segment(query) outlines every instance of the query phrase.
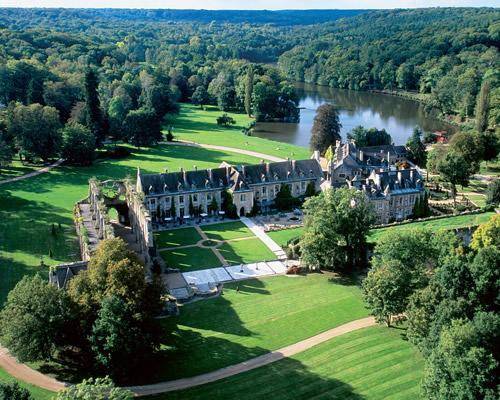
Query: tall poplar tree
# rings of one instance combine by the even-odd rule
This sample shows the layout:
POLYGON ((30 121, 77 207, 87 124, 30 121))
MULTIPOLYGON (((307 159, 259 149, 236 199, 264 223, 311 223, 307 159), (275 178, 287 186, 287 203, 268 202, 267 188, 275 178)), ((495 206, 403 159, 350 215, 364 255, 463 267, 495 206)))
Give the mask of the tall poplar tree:
POLYGON ((477 97, 476 110, 475 109, 476 123, 476 129, 480 132, 484 132, 488 125, 488 113, 489 105, 490 83, 487 79, 482 83, 480 91, 477 97))
POLYGON ((244 102, 245 110, 248 116, 251 116, 252 110, 252 104, 253 84, 254 76, 253 67, 250 65, 247 71, 245 86, 245 97, 244 102))
POLYGON ((98 78, 96 72, 90 68, 85 72, 85 88, 86 114, 86 124, 93 134, 94 135, 97 147, 101 147, 105 135, 102 112, 100 106, 100 102, 97 90, 98 86, 98 78))

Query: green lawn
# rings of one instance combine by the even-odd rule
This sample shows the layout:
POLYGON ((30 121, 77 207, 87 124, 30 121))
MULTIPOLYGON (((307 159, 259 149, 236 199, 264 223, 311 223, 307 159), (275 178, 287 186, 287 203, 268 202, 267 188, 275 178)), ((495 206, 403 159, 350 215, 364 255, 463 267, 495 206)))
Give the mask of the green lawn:
POLYGON ((256 236, 255 238, 231 242, 227 242, 222 245, 218 249, 222 255, 230 265, 236 265, 244 263, 250 263, 260 261, 264 261, 275 260, 276 258, 275 254, 259 239, 256 236))
MULTIPOLYGON (((471 215, 451 216, 447 218, 418 222, 371 230, 368 237, 368 242, 375 242, 381 238, 386 233, 390 230, 407 230, 419 228, 427 228, 433 231, 437 231, 441 229, 454 229, 458 228, 478 225, 487 221, 495 212, 487 212, 485 213, 471 215)), ((295 228, 270 232, 267 233, 275 242, 281 246, 285 246, 289 240, 300 236, 303 232, 304 227, 295 228)))
POLYGON ((28 164, 24 164, 20 162, 20 161, 16 159, 11 162, 8 166, 0 166, 0 180, 3 180, 27 174, 34 171, 44 167, 46 165, 40 164, 41 165, 28 164))
POLYGON ((184 248, 159 252, 162 257, 170 268, 179 268, 183 272, 192 271, 210 268, 219 267, 221 266, 221 262, 215 255, 212 250, 196 247, 191 247, 187 248, 184 248))
POLYGON ((480 165, 480 172, 478 173, 485 175, 500 176, 500 158, 490 161, 483 161, 480 165))
POLYGON ((134 149, 132 155, 123 160, 102 160, 89 167, 59 167, 48 173, 29 179, 1 186, 0 191, 0 305, 4 302, 7 293, 23 275, 38 272, 47 273, 47 268, 39 268, 41 256, 45 264, 52 265, 65 261, 73 260, 79 257, 72 219, 72 210, 75 202, 85 197, 88 191, 88 179, 95 176, 99 179, 125 178, 128 174, 134 178, 138 165, 143 173, 159 173, 167 168, 171 171, 181 168, 192 169, 195 164, 200 168, 217 167, 223 160, 232 163, 256 163, 260 160, 252 157, 228 152, 178 146, 160 145, 149 149, 134 149), (56 236, 51 235, 51 223, 56 224, 56 236), (48 259, 49 249, 53 251, 53 259, 48 259), (61 231, 57 226, 61 223, 61 231))
POLYGON ((186 227, 184 228, 174 229, 155 233, 155 242, 158 249, 177 246, 181 246, 195 244, 203 238, 200 235, 194 227, 186 227))
POLYGON ((221 241, 254 236, 250 229, 245 226, 242 222, 238 221, 228 222, 217 224, 206 225, 201 227, 203 231, 210 239, 221 240, 221 241))
POLYGON ((155 397, 154 400, 221 399, 243 399, 304 400, 312 399, 373 400, 383 399, 416 400, 420 398, 420 383, 423 367, 423 359, 416 349, 401 337, 401 330, 382 327, 370 327, 340 336, 289 358, 216 382, 191 389, 155 397))
POLYGON ((227 113, 236 120, 236 124, 230 127, 222 127, 217 125, 216 118, 223 114, 215 107, 207 107, 203 110, 198 106, 190 104, 181 104, 180 113, 169 118, 169 122, 173 127, 173 133, 177 139, 192 141, 202 143, 218 145, 222 145, 255 151, 284 158, 305 159, 310 157, 311 153, 307 148, 289 144, 278 142, 256 137, 247 136, 242 133, 242 129, 252 121, 246 114, 227 113))
POLYGON ((369 242, 375 242, 377 241, 390 230, 405 231, 418 228, 428 228, 435 232, 442 229, 453 229, 479 225, 489 220, 489 219, 495 212, 487 212, 478 214, 456 216, 433 220, 424 221, 384 228, 371 230, 368 239, 369 242))
POLYGON ((289 240, 294 239, 302 235, 304 231, 304 227, 296 227, 298 228, 283 229, 285 230, 267 232, 268 236, 272 239, 279 245, 283 247, 287 244, 289 240))
POLYGON ((349 282, 338 283, 331 274, 311 274, 307 276, 280 276, 264 279, 253 279, 225 285, 223 295, 209 300, 196 302, 183 306, 179 317, 170 318, 163 321, 168 328, 173 330, 170 346, 172 350, 166 354, 166 360, 156 379, 171 379, 195 375, 231 365, 291 344, 347 322, 367 316, 368 312, 364 307, 359 288, 349 282))
POLYGON ((5 383, 14 381, 18 382, 20 386, 27 389, 31 394, 34 400, 48 400, 53 398, 54 394, 53 392, 34 386, 18 380, 13 377, 7 373, 4 369, 0 368, 0 381, 5 383))

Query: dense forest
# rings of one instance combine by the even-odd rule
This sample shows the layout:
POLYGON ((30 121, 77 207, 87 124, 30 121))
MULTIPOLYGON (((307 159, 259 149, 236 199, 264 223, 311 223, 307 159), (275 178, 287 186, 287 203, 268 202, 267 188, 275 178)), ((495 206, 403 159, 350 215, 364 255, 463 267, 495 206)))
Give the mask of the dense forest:
POLYGON ((500 95, 498 65, 498 45, 500 41, 500 12, 495 9, 434 9, 379 11, 228 11, 206 12, 187 10, 0 9, 0 103, 3 107, 0 117, 0 156, 4 161, 17 152, 24 154, 28 160, 39 158, 46 160, 56 155, 65 147, 70 149, 86 127, 93 134, 98 147, 106 137, 128 141, 137 145, 151 144, 161 139, 161 127, 167 114, 177 111, 177 102, 190 101, 197 104, 216 104, 221 109, 245 112, 259 120, 296 121, 299 115, 293 81, 304 81, 351 89, 398 89, 421 92, 429 106, 448 114, 458 114, 465 118, 476 117, 478 130, 495 129, 500 119, 500 95), (47 128, 42 132, 36 127, 40 117, 47 128), (66 132, 60 131, 67 124, 79 124, 66 132), (40 152, 41 143, 46 151, 40 152))
POLYGON ((429 105, 446 114, 458 114, 465 118, 474 116, 477 96, 483 83, 488 82, 491 100, 496 102, 497 107, 492 107, 490 126, 499 124, 498 105, 500 101, 498 47, 500 43, 500 11, 496 9, 437 8, 414 10, 376 11, 318 26, 304 28, 305 37, 314 39, 297 46, 280 56, 279 65, 289 78, 296 81, 302 81, 335 87, 359 90, 377 89, 414 91, 429 95, 424 97, 429 105))

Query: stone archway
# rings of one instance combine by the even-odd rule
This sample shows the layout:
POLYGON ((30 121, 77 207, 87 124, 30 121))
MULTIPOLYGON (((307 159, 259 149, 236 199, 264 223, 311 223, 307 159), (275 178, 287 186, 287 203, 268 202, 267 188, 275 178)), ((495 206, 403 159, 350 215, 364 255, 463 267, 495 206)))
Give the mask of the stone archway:
POLYGON ((239 216, 244 216, 246 215, 245 211, 245 207, 243 207, 245 206, 241 207, 239 212, 239 216))

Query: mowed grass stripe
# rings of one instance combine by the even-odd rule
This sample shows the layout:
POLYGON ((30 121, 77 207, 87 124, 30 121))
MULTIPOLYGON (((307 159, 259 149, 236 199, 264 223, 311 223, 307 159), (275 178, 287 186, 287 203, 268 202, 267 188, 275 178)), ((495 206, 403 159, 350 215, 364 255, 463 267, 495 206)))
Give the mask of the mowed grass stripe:
POLYGON ((226 222, 218 224, 213 224, 201 226, 201 228, 206 235, 210 239, 221 240, 229 240, 241 238, 252 237, 256 237, 249 228, 240 221, 235 221, 233 222, 226 222))
POLYGON ((184 227, 155 233, 155 241, 156 247, 160 249, 169 247, 191 245, 195 245, 199 241, 203 239, 194 227, 184 227))
POLYGON ((154 398, 175 400, 188 399, 265 399, 269 398, 280 400, 311 399, 365 399, 370 400, 391 398, 400 400, 409 398, 418 399, 420 391, 419 387, 423 363, 422 358, 410 344, 402 339, 399 331, 382 327, 372 327, 345 334, 284 360, 210 384, 179 392, 175 392, 154 398), (375 359, 369 356, 376 353, 375 359))
POLYGON ((171 344, 175 350, 166 356, 176 363, 176 368, 163 371, 164 377, 170 379, 195 375, 231 365, 268 352, 297 342, 339 325, 368 315, 361 298, 359 288, 353 285, 340 285, 329 280, 332 274, 311 274, 307 276, 295 277, 282 276, 249 280, 225 285, 223 296, 216 298, 183 306, 180 317, 170 319, 163 322, 174 330, 175 338, 171 344))

